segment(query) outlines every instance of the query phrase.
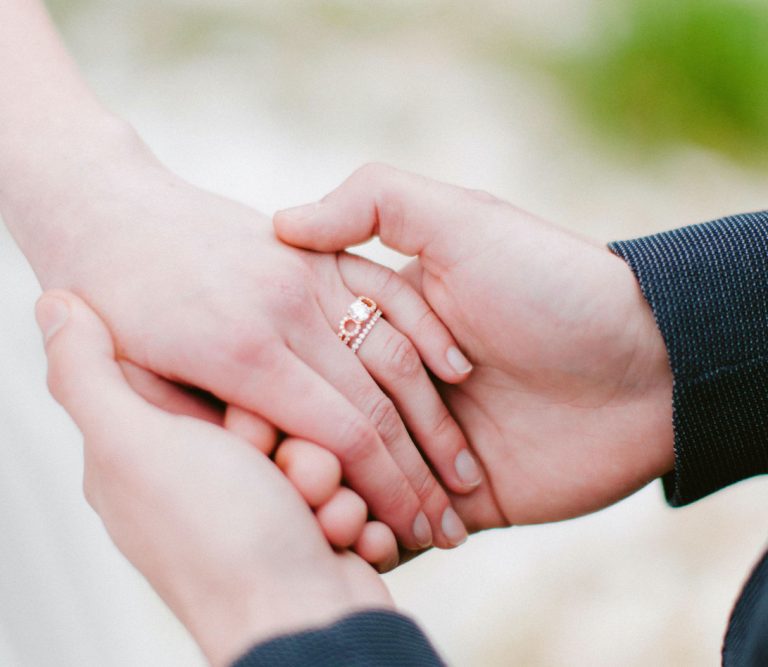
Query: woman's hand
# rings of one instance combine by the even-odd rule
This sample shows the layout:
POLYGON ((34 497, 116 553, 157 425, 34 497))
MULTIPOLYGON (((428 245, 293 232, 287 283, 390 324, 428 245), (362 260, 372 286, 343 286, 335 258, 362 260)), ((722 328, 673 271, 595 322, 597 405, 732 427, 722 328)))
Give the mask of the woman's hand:
POLYGON ((297 246, 330 253, 379 235, 384 244, 420 259, 404 271, 476 364, 471 378, 457 387, 441 384, 441 391, 483 465, 494 495, 478 493, 452 500, 470 530, 503 523, 522 523, 558 520, 589 512, 613 503, 671 469, 673 462, 670 373, 665 347, 650 310, 628 266, 603 246, 562 230, 489 195, 450 186, 374 164, 361 170, 321 202, 276 214, 275 225, 280 238, 297 246))
MULTIPOLYGON (((104 156, 94 146, 80 168, 51 172, 40 185, 46 196, 11 197, 3 211, 45 288, 58 287, 74 291, 99 313, 114 334, 120 356, 163 377, 210 391, 222 400, 258 414, 288 434, 310 439, 332 451, 342 462, 346 482, 363 496, 375 516, 391 525, 405 547, 454 546, 467 534, 413 441, 428 458, 447 489, 466 494, 480 482, 463 435, 434 388, 420 360, 447 383, 464 380, 470 369, 449 333, 413 289, 395 274, 344 255, 321 255, 287 247, 277 241, 267 219, 246 207, 195 188, 163 169, 139 144, 123 151, 107 141, 104 156), (359 293, 377 300, 389 321, 379 321, 356 356, 335 337, 340 317, 359 293), (388 281, 387 290, 377 293, 383 277, 388 281)), ((15 193, 28 191, 20 184, 15 193)))
MULTIPOLYGON (((308 505, 265 453, 275 444, 268 428, 251 443, 206 421, 167 413, 146 402, 130 387, 116 359, 112 340, 104 324, 80 299, 63 291, 46 294, 38 304, 37 318, 46 336, 50 390, 76 421, 85 436, 85 492, 119 549, 146 577, 189 630, 214 665, 228 664, 255 643, 273 635, 322 625, 359 608, 392 607, 392 602, 379 576, 357 556, 331 549, 308 505)), ((288 466, 295 455, 290 450, 312 445, 289 439, 282 446, 288 466)), ((318 501, 327 494, 327 483, 303 490, 318 501)), ((328 466, 315 457, 321 479, 328 466)))

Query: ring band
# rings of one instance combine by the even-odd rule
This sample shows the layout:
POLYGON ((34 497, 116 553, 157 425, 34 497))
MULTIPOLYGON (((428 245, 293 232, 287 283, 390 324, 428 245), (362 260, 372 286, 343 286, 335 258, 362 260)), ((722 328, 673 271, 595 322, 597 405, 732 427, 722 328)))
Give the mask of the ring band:
POLYGON ((382 311, 378 308, 375 313, 371 317, 365 326, 351 345, 352 351, 356 354, 363 342, 370 332, 373 327, 382 315, 382 311))
POLYGON ((374 300, 365 296, 360 296, 348 307, 346 315, 339 322, 338 334, 339 339, 356 353, 375 324, 383 314, 374 300))

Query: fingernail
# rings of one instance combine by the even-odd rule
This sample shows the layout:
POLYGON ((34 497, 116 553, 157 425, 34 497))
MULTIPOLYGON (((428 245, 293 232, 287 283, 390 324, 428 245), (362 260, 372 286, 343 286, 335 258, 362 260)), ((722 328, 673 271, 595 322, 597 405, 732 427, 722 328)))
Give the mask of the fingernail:
POLYGON ((60 330, 65 323, 69 315, 69 309, 67 303, 60 299, 53 297, 43 297, 38 301, 35 311, 37 323, 43 334, 46 343, 60 330))
POLYGON ((458 546, 466 541, 467 537, 467 531, 462 521, 452 508, 448 507, 443 514, 441 525, 443 533, 454 546, 458 546))
POLYGON ((477 486, 482 480, 480 469, 474 457, 466 449, 462 449, 456 457, 454 465, 459 478, 466 486, 477 486))
POLYGON ((296 222, 304 220, 312 217, 320 205, 320 201, 279 211, 277 215, 284 217, 296 222))
POLYGON ((472 364, 469 361, 457 347, 453 346, 448 349, 446 355, 448 362, 455 371, 460 374, 465 374, 470 372, 473 368, 472 364))
POLYGON ((413 533, 419 547, 422 548, 426 548, 432 545, 433 538, 431 529, 426 515, 422 512, 420 512, 415 519, 413 526, 413 533))

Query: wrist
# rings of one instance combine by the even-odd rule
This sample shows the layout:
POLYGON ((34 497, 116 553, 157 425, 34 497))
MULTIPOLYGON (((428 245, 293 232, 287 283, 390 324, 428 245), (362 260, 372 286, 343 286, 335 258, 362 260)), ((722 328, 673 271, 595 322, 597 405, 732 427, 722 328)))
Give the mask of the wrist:
POLYGON ((24 150, 18 150, 16 157, 4 159, 0 167, 0 214, 24 254, 41 280, 57 265, 67 261, 67 256, 77 238, 88 234, 95 218, 86 213, 108 197, 108 190, 120 187, 126 175, 151 165, 157 166, 157 161, 132 127, 120 118, 104 112, 81 117, 76 121, 57 127, 55 121, 42 138, 38 137, 24 150))
POLYGON ((349 615, 365 610, 395 610, 388 596, 373 596, 367 601, 348 599, 338 590, 317 590, 318 595, 312 596, 312 586, 291 596, 282 591, 266 603, 262 592, 258 595, 257 604, 242 607, 239 613, 233 613, 232 603, 222 607, 213 606, 195 614, 194 622, 186 624, 201 650, 213 667, 227 667, 255 646, 281 636, 327 627, 349 615))
POLYGON ((644 434, 643 445, 638 451, 638 457, 643 458, 639 468, 649 471, 650 478, 661 477, 674 468, 674 436, 672 407, 673 378, 666 345, 652 310, 628 264, 620 259, 632 286, 632 308, 634 325, 627 329, 633 332, 635 349, 630 366, 627 371, 627 386, 637 407, 638 423, 644 434))

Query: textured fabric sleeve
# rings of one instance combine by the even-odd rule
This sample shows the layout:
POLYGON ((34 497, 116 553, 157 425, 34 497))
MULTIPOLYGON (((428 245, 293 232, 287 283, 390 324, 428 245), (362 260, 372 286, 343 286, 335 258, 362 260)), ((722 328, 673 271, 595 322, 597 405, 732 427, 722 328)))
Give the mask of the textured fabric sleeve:
POLYGON ((766 552, 751 574, 732 613, 722 652, 722 667, 765 667, 768 663, 768 552, 766 552))
POLYGON ((674 380, 673 399, 675 454, 675 470, 663 479, 668 501, 675 506, 687 504, 741 479, 768 472, 768 212, 739 215, 634 240, 611 243, 609 247, 631 266, 652 309, 666 345, 674 380))
POLYGON ((275 638, 257 646, 235 663, 233 667, 435 667, 444 665, 427 639, 415 623, 400 614, 384 611, 369 611, 351 615, 328 627, 275 638))

